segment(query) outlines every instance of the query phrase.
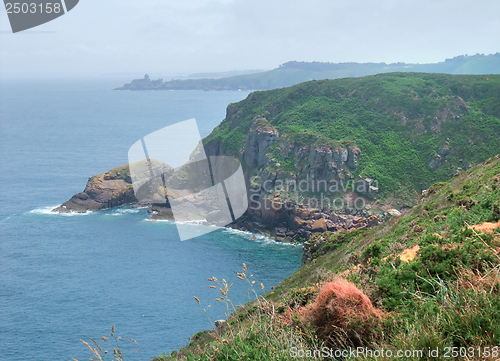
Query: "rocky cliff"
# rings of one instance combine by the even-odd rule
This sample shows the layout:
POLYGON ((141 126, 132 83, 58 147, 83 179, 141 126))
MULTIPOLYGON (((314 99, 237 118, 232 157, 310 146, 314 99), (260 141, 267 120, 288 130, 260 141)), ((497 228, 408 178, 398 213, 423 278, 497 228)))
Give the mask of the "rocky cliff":
MULTIPOLYGON (((241 147, 237 152, 237 156, 243 167, 248 189, 249 207, 247 214, 235 222, 232 227, 270 235, 279 241, 302 242, 310 238, 314 232, 345 230, 365 228, 377 224, 388 216, 382 211, 377 211, 378 217, 372 214, 372 210, 365 207, 368 198, 362 198, 363 193, 372 197, 376 195, 376 188, 365 187, 365 180, 353 176, 352 171, 356 169, 361 150, 350 142, 343 144, 326 140, 311 134, 315 141, 300 145, 286 134, 281 134, 268 120, 270 113, 266 112, 253 118, 241 147), (357 203, 364 206, 356 207, 356 200, 361 200, 357 203)), ((226 154, 224 141, 208 142, 205 148, 207 154, 216 156, 226 154)), ((237 127, 239 114, 235 106, 230 105, 227 110, 226 122, 233 128, 237 127)))
MULTIPOLYGON (((316 232, 365 228, 378 223, 379 219, 365 209, 348 208, 353 204, 334 210, 330 207, 317 204, 301 204, 296 196, 301 193, 299 188, 307 192, 315 187, 315 180, 327 180, 326 186, 339 182, 353 180, 351 170, 355 168, 360 151, 356 147, 302 146, 289 141, 286 136, 281 136, 264 116, 258 116, 253 121, 239 156, 248 186, 250 206, 246 214, 229 226, 242 230, 246 230, 272 236, 278 241, 303 242, 316 232), (281 165, 272 154, 279 158, 294 160, 295 172, 281 165)), ((149 169, 144 161, 142 188, 135 192, 128 164, 90 178, 83 192, 77 193, 69 200, 53 210, 60 213, 96 211, 119 206, 136 204, 148 207, 153 219, 172 219, 172 212, 168 203, 162 202, 161 193, 152 193, 146 190, 151 185, 147 182, 149 169)), ((172 168, 158 162, 153 167, 153 173, 161 173, 169 191, 167 195, 174 197, 186 190, 200 191, 203 186, 200 182, 202 172, 196 162, 182 167, 175 175, 172 168)), ((213 143, 205 148, 207 155, 225 155, 222 144, 213 143)), ((194 160, 199 152, 193 152, 194 160)), ((139 167, 134 163, 135 170, 139 167)))

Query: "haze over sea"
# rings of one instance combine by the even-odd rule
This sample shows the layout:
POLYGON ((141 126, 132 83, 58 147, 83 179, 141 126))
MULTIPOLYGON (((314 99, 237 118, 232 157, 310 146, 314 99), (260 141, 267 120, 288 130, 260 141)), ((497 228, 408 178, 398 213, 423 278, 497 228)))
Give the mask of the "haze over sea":
POLYGON ((236 277, 245 262, 258 284, 262 282, 268 291, 300 266, 301 248, 272 242, 264 238, 229 230, 221 230, 181 243, 173 223, 147 221, 147 210, 125 207, 81 215, 51 215, 50 210, 84 189, 88 177, 127 163, 127 151, 131 145, 142 137, 168 125, 195 117, 203 138, 224 118, 226 105, 246 98, 247 92, 167 91, 149 92, 118 92, 109 90, 122 83, 114 81, 22 81, 0 82, 0 360, 85 360, 93 356, 79 340, 109 336, 112 324, 116 325, 116 335, 136 339, 138 346, 127 340, 119 341, 127 360, 149 360, 154 356, 180 348, 189 342, 188 337, 201 330, 212 328, 211 323, 193 296, 199 297, 213 320, 224 318, 225 307, 214 300, 221 294, 210 288, 207 279, 213 276, 235 283, 229 294, 235 304, 247 302, 247 284, 236 277))

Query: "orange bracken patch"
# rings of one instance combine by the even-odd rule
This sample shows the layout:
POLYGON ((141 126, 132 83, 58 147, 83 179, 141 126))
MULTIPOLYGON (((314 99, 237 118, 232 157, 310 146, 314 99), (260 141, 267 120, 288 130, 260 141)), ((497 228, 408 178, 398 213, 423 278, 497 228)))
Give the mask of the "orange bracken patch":
POLYGON ((500 221, 496 223, 486 222, 483 223, 478 225, 474 225, 469 228, 471 228, 477 231, 479 231, 485 233, 493 233, 494 229, 500 227, 500 221))
POLYGON ((407 263, 411 261, 415 258, 417 254, 420 249, 420 247, 419 245, 415 245, 415 246, 409 249, 404 250, 402 254, 399 256, 400 260, 407 263))
POLYGON ((351 274, 356 273, 360 270, 362 265, 360 264, 358 264, 340 273, 339 275, 346 277, 350 275, 351 274))
POLYGON ((351 343, 358 346, 373 339, 377 335, 383 314, 380 310, 374 308, 369 298, 359 289, 353 283, 341 278, 337 278, 327 283, 322 286, 315 301, 306 308, 303 316, 304 322, 317 328, 320 334, 326 341, 331 346, 335 345, 338 337, 342 338, 347 337, 351 343))
POLYGON ((374 308, 369 298, 359 289, 353 283, 341 278, 338 278, 322 286, 314 303, 307 307, 307 312, 314 322, 323 326, 327 326, 324 324, 332 321, 337 327, 342 326, 345 320, 344 316, 351 314, 355 314, 362 318, 367 318, 373 315, 380 317, 379 311, 374 308), (325 317, 325 313, 329 314, 333 320, 328 320, 329 317, 325 317))
POLYGON ((296 309, 291 309, 289 306, 284 312, 283 314, 278 314, 278 318, 286 325, 290 325, 295 317, 300 317, 304 315, 306 308, 304 307, 300 307, 296 309))

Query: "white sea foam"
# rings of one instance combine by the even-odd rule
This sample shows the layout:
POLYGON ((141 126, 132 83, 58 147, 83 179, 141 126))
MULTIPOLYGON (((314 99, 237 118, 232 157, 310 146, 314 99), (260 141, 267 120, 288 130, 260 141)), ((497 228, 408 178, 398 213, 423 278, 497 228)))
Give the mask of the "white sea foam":
POLYGON ((147 218, 146 218, 142 221, 149 222, 158 222, 171 223, 175 223, 175 222, 170 220, 164 219, 153 219, 149 217, 147 218))
POLYGON ((112 212, 114 213, 108 213, 105 215, 112 216, 122 216, 128 214, 140 213, 140 209, 136 208, 135 209, 125 208, 120 208, 122 209, 117 209, 112 212))
POLYGON ((56 206, 45 207, 41 208, 37 208, 30 211, 27 213, 42 214, 48 215, 69 216, 76 216, 81 215, 81 216, 90 214, 93 211, 87 211, 83 213, 73 212, 72 211, 67 213, 54 212, 53 209, 57 208, 60 205, 56 205, 56 206))
POLYGON ((225 233, 229 233, 254 241, 263 243, 276 244, 287 246, 303 246, 299 244, 287 242, 278 242, 272 238, 262 234, 257 233, 253 233, 249 231, 245 231, 232 228, 228 227, 222 227, 209 224, 204 220, 195 220, 191 221, 177 222, 172 220, 162 219, 155 219, 147 218, 142 221, 151 222, 162 222, 174 224, 189 225, 195 226, 210 227, 215 230, 220 229, 225 233))
POLYGON ((270 239, 270 238, 264 235, 236 229, 230 228, 224 228, 223 232, 228 233, 234 234, 251 238, 260 239, 258 240, 270 239))
POLYGON ((223 232, 238 235, 257 242, 267 243, 278 244, 286 246, 301 246, 303 245, 287 242, 278 242, 272 238, 262 234, 254 233, 248 231, 244 231, 236 229, 230 228, 224 228, 223 232))
POLYGON ((267 236, 262 234, 257 233, 253 233, 249 231, 245 231, 231 228, 227 227, 229 228, 224 228, 223 232, 233 234, 247 238, 255 241, 259 241, 263 242, 267 241, 274 242, 274 240, 267 236))
MULTIPOLYGON (((207 226, 211 226, 213 225, 209 225, 206 220, 193 220, 189 221, 179 221, 175 223, 186 225, 200 225, 207 226)), ((213 227, 218 228, 220 227, 213 226, 213 227)))
POLYGON ((210 225, 205 221, 207 220, 202 220, 182 221, 175 221, 167 219, 154 219, 149 217, 145 219, 144 220, 144 221, 153 222, 161 222, 177 224, 183 225, 204 226, 208 226, 216 228, 221 228, 219 227, 210 225))

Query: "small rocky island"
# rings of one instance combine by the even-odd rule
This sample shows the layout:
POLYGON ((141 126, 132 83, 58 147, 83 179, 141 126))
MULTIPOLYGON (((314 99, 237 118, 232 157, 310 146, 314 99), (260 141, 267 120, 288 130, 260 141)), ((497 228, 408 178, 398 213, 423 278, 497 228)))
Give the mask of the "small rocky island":
POLYGON ((137 202, 134 192, 129 172, 129 168, 128 165, 114 168, 104 173, 90 177, 83 192, 77 193, 69 200, 53 210, 54 212, 65 213, 73 212, 80 213, 84 213, 90 211, 96 211, 119 206, 128 204, 132 204, 137 202))

